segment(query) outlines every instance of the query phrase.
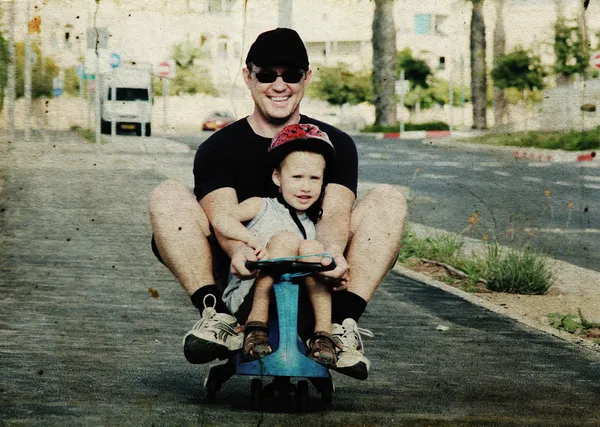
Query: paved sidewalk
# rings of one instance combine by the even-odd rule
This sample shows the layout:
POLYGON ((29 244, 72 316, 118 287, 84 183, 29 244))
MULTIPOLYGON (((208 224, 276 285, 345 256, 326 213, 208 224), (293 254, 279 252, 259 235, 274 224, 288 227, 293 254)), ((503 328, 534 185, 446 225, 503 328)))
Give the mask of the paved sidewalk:
POLYGON ((335 374, 336 393, 330 407, 322 409, 313 398, 312 409, 307 415, 250 411, 248 379, 233 378, 212 403, 205 400, 202 382, 207 367, 186 364, 182 350, 182 336, 200 316, 167 270, 155 260, 149 246, 148 199, 151 189, 167 177, 178 178, 190 186, 193 155, 180 144, 158 138, 124 137, 99 147, 69 133, 58 132, 35 136, 29 144, 18 138, 8 146, 4 135, 0 133, 0 175, 4 180, 0 203, 0 425, 38 426, 261 425, 496 426, 597 426, 600 422, 597 404, 600 398, 600 354, 524 326, 442 290, 394 273, 388 275, 366 312, 360 325, 373 330, 375 337, 364 342, 373 365, 369 380, 360 382, 335 374))

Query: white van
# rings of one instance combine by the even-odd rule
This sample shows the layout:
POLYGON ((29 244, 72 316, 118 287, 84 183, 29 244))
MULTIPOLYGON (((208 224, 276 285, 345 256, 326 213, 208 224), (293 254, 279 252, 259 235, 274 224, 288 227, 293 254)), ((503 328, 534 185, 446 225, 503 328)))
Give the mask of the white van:
POLYGON ((151 136, 152 98, 152 79, 150 69, 139 67, 120 67, 103 75, 100 83, 102 88, 101 111, 101 132, 110 134, 113 120, 115 124, 115 131, 135 132, 141 136, 144 125, 145 136, 151 136))

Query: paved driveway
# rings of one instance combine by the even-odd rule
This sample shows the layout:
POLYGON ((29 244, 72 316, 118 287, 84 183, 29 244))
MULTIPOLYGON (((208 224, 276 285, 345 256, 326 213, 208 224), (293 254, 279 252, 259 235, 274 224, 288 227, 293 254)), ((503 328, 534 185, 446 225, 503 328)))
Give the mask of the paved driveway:
POLYGON ((359 382, 336 374, 334 402, 324 411, 315 398, 312 412, 305 414, 256 413, 250 410, 248 381, 244 378, 232 378, 213 402, 206 402, 201 385, 206 368, 187 364, 182 354, 181 337, 199 316, 167 270, 156 262, 150 250, 147 202, 151 189, 165 177, 158 172, 170 165, 179 171, 189 167, 189 153, 111 153, 110 146, 99 149, 67 134, 56 134, 50 141, 18 146, 0 160, 5 182, 0 201, 0 425, 8 425, 342 425, 430 425, 434 426, 529 425, 599 425, 597 404, 600 400, 600 354, 527 328, 442 291, 391 273, 378 291, 361 324, 376 334, 364 343, 373 366, 369 381, 359 382), (149 296, 148 287, 158 291, 158 299, 149 296))

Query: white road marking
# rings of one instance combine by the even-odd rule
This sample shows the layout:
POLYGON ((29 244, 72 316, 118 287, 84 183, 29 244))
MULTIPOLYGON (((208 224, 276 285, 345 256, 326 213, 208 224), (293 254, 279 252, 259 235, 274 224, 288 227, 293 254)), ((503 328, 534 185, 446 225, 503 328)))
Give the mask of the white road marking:
POLYGON ((478 165, 485 167, 502 167, 506 165, 500 162, 482 162, 478 165))
POLYGON ((595 189, 600 189, 600 184, 584 184, 583 186, 586 188, 595 189))
POLYGON ((557 181, 553 183, 553 185, 566 186, 577 186, 577 184, 576 183, 560 181, 557 181))
POLYGON ((465 167, 462 163, 458 162, 452 162, 436 161, 438 162, 434 162, 434 166, 443 167, 454 167, 463 168, 465 167))
POLYGON ((593 181, 600 182, 600 176, 593 176, 585 175, 581 178, 584 180, 589 181, 593 181))
POLYGON ((523 180, 531 182, 539 182, 543 181, 539 178, 533 177, 524 176, 526 177, 522 177, 523 180))
POLYGON ((511 176, 511 174, 507 172, 499 171, 494 171, 493 170, 494 174, 507 177, 510 176, 511 176))
POLYGON ((540 162, 532 162, 527 164, 527 166, 531 167, 535 167, 539 168, 544 167, 548 167, 551 165, 548 161, 548 163, 540 162))
POLYGON ((458 176, 454 175, 444 175, 434 174, 424 173, 422 174, 417 174, 417 178, 436 179, 446 180, 450 180, 455 178, 458 176))
POLYGON ((534 233, 543 233, 566 234, 600 234, 600 229, 591 229, 593 228, 585 229, 571 229, 549 228, 527 228, 523 228, 523 232, 534 233))

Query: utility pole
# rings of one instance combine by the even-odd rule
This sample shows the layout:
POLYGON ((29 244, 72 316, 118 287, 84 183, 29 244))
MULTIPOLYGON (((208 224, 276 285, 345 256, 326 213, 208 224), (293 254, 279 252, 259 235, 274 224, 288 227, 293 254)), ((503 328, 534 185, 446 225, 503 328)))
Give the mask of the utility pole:
POLYGON ((15 110, 16 88, 16 61, 15 38, 16 4, 17 0, 12 0, 10 7, 10 16, 9 39, 8 49, 9 51, 8 78, 8 88, 7 88, 9 104, 9 136, 11 141, 14 141, 15 133, 15 110))
POLYGON ((283 28, 293 28, 292 20, 293 6, 293 0, 278 0, 279 4, 278 27, 283 28))
POLYGON ((30 140, 31 126, 31 116, 32 84, 32 70, 31 39, 29 28, 29 23, 31 18, 30 13, 30 0, 26 0, 26 21, 27 29, 26 33, 25 56, 24 85, 25 104, 24 117, 25 126, 24 133, 25 142, 30 140))

